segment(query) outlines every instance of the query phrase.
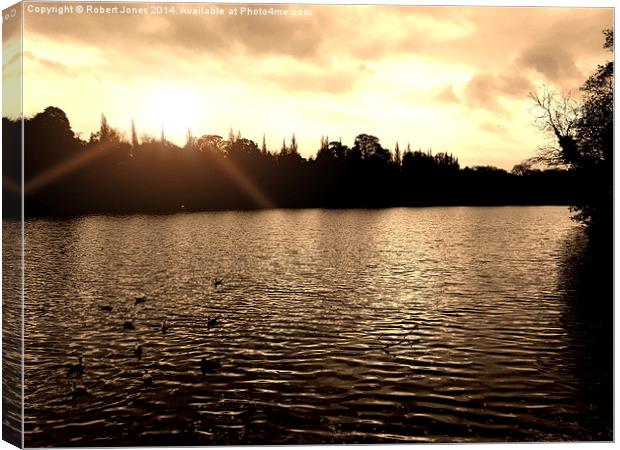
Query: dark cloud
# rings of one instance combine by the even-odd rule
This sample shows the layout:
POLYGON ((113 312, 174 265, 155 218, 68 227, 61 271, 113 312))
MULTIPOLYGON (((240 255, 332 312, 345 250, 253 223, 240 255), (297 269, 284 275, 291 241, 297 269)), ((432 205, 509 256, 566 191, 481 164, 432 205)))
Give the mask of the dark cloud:
MULTIPOLYGON (((133 46, 142 48, 146 45, 174 48, 195 53, 206 53, 220 55, 241 51, 256 56, 271 54, 292 56, 302 60, 316 55, 323 42, 331 34, 328 7, 323 7, 310 17, 233 16, 179 15, 144 16, 140 15, 100 15, 92 14, 55 16, 27 14, 27 27, 29 31, 58 39, 94 45, 104 49, 130 51, 133 46)), ((106 7, 122 7, 119 3, 105 3, 106 7)), ((177 11, 183 6, 193 9, 197 6, 176 4, 177 11)), ((219 5, 226 10, 240 5, 219 5)), ((141 7, 150 7, 150 4, 140 4, 141 7)), ((45 5, 53 8, 53 2, 45 5)), ((260 5, 264 9, 270 6, 260 5)), ((285 8, 290 5, 280 5, 285 8)))
POLYGON ((467 84, 465 92, 468 104, 473 107, 487 109, 493 111, 504 111, 500 101, 502 97, 507 98, 525 98, 529 92, 533 91, 535 87, 528 79, 518 73, 514 73, 519 69, 513 66, 506 70, 506 74, 495 75, 488 73, 480 73, 473 76, 467 84))
MULTIPOLYGON (((599 48, 601 30, 612 25, 612 9, 441 7, 431 7, 294 5, 290 7, 312 9, 312 17, 220 16, 200 16, 172 15, 156 16, 114 15, 81 15, 47 16, 27 14, 27 27, 34 32, 85 43, 113 46, 147 42, 200 52, 223 54, 235 49, 257 55, 272 54, 287 55, 302 59, 322 59, 324 52, 335 52, 367 60, 374 60, 399 54, 416 54, 439 59, 472 62, 490 61, 511 58, 510 51, 522 51, 540 42, 560 42, 570 54, 599 48), (378 33, 375 27, 387 23, 387 28, 378 33), (149 27, 148 22, 158 23, 161 27, 149 27)), ((226 10, 237 5, 219 5, 226 10)), ((119 6, 111 3, 105 6, 119 6)))
MULTIPOLYGON (((51 38, 79 51, 82 45, 96 48, 101 58, 96 63, 97 69, 109 79, 136 77, 176 78, 190 74, 206 63, 210 69, 204 79, 230 78, 232 73, 236 80, 259 84, 281 82, 284 89, 294 87, 295 81, 290 72, 277 73, 265 80, 258 77, 256 61, 271 57, 290 58, 296 63, 320 64, 323 73, 314 78, 306 74, 298 74, 302 90, 317 90, 323 88, 334 93, 347 91, 355 83, 346 84, 324 60, 321 49, 324 40, 330 37, 330 7, 321 7, 310 17, 300 17, 175 15, 149 16, 121 15, 41 16, 29 14, 27 18, 27 28, 29 32, 51 38)), ((220 5, 226 10, 239 5, 220 5)), ((121 6, 110 2, 107 7, 121 6)), ((182 5, 175 5, 177 13, 182 5)))
MULTIPOLYGON (((156 76, 179 76, 179 71, 199 67, 204 61, 213 62, 214 71, 220 75, 257 82, 279 83, 286 88, 294 86, 296 78, 303 90, 342 93, 354 85, 356 79, 384 60, 413 58, 434 63, 451 64, 472 67, 478 73, 467 85, 465 95, 468 104, 493 109, 498 107, 498 97, 523 96, 531 89, 530 72, 544 77, 552 84, 578 87, 585 76, 580 69, 604 58, 602 29, 612 26, 613 10, 601 8, 416 7, 376 6, 291 5, 291 8, 309 8, 313 12, 311 17, 202 16, 164 15, 160 16, 90 15, 43 16, 26 14, 26 31, 64 43, 95 47, 100 52, 102 68, 119 77, 151 75, 156 76), (307 72, 284 71, 273 74, 266 80, 257 78, 255 63, 271 57, 290 58, 307 66, 307 72), (339 71, 339 62, 349 59, 358 70, 349 81, 339 71)), ((440 101, 455 102, 454 90, 445 90, 437 96, 440 101)), ((240 5, 222 4, 225 10, 240 5)))
POLYGON ((535 87, 530 80, 521 74, 518 67, 513 66, 507 70, 506 70, 504 74, 498 77, 497 84, 500 91, 504 96, 522 98, 535 89, 535 87))
POLYGON ((534 69, 551 81, 557 80, 574 79, 584 78, 577 67, 573 56, 563 48, 553 44, 542 43, 527 48, 517 60, 517 64, 526 67, 534 69))
MULTIPOLYGON (((330 50, 367 61, 398 57, 404 58, 410 56, 435 62, 464 64, 486 70, 498 65, 502 66, 513 63, 520 55, 541 46, 552 47, 571 57, 574 62, 590 58, 595 59, 605 54, 601 47, 603 40, 602 30, 613 26, 613 10, 609 8, 444 7, 393 7, 383 6, 380 13, 371 14, 364 9, 346 15, 350 20, 346 22, 334 21, 330 29, 336 34, 328 41, 330 50), (376 25, 382 22, 389 25, 377 31, 376 25)), ((558 71, 558 76, 575 76, 569 71, 558 71)))
POLYGON ((472 77, 466 86, 465 92, 467 101, 470 106, 477 108, 482 108, 499 112, 504 110, 499 102, 499 96, 497 80, 493 75, 487 74, 478 74, 472 77))

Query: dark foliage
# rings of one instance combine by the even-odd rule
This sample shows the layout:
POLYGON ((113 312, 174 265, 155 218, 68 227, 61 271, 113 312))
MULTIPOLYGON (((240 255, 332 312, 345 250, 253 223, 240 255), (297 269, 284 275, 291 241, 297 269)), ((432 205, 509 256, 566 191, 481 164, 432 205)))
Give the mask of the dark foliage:
MULTIPOLYGON (((189 133, 185 147, 176 146, 164 139, 143 138, 140 143, 132 123, 130 143, 102 117, 100 130, 85 141, 75 135, 64 112, 53 106, 24 121, 25 151, 25 215, 66 215, 96 213, 161 213, 181 211, 306 207, 351 208, 434 205, 570 204, 577 200, 575 172, 565 170, 534 170, 526 166, 517 166, 512 173, 494 167, 477 167, 461 169, 456 158, 448 154, 406 150, 401 156, 399 147, 394 153, 383 147, 377 137, 361 133, 350 147, 323 137, 316 158, 304 159, 298 152, 295 136, 277 152, 270 152, 263 141, 262 146, 231 131, 227 139, 212 134, 196 138, 189 133)), ((4 149, 19 145, 21 122, 3 118, 4 149)), ((4 152, 5 177, 19 183, 19 161, 9 152, 4 152)), ((5 214, 19 215, 18 202, 5 202, 5 214)), ((17 200, 20 191, 5 190, 5 194, 17 200)))
MULTIPOLYGON (((581 195, 571 205, 572 210, 576 212, 574 219, 587 227, 592 237, 602 238, 610 243, 613 223, 613 96, 614 76, 613 61, 609 61, 597 68, 581 88, 583 100, 578 103, 566 95, 562 96, 547 90, 541 93, 531 95, 539 112, 538 121, 542 128, 553 136, 555 145, 541 149, 540 161, 555 166, 563 166, 573 170, 580 180, 581 195)), ((613 51, 613 30, 604 30, 605 40, 604 48, 613 51)))

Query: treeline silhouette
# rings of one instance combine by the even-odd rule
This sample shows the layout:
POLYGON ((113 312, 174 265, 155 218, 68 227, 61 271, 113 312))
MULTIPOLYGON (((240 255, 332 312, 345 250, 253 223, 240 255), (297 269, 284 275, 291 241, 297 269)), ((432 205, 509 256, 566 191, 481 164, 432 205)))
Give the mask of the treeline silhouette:
MULTIPOLYGON (((408 145, 402 152, 397 143, 393 151, 385 149, 377 137, 361 133, 350 146, 322 137, 316 156, 306 159, 299 154, 295 135, 277 151, 267 148, 264 136, 261 145, 232 132, 226 139, 216 135, 205 135, 196 139, 189 131, 186 144, 182 147, 169 142, 164 135, 157 139, 147 136, 140 138, 132 122, 130 139, 126 139, 102 117, 100 129, 86 141, 75 134, 65 113, 57 107, 48 107, 44 111, 24 120, 24 183, 26 216, 87 214, 92 213, 160 213, 209 210, 324 207, 329 208, 371 208, 401 206, 447 205, 574 204, 579 198, 577 174, 568 170, 538 170, 525 164, 518 165, 510 172, 491 166, 461 168, 457 159, 452 154, 412 151, 408 145)), ((17 216, 21 213, 19 200, 21 121, 3 118, 4 216, 17 216)))
MULTIPOLYGON (((553 90, 545 89, 541 92, 530 94, 536 108, 537 122, 542 130, 552 137, 553 144, 540 149, 537 160, 548 166, 561 166, 572 170, 581 182, 581 194, 579 199, 571 204, 571 208, 576 214, 572 217, 587 228, 591 239, 599 241, 601 247, 612 249, 613 231, 614 107, 614 60, 610 59, 597 67, 581 87, 581 98, 578 102, 569 94, 559 94, 553 90)), ((602 31, 605 38, 603 48, 613 53, 614 43, 614 29, 606 29, 602 31)))

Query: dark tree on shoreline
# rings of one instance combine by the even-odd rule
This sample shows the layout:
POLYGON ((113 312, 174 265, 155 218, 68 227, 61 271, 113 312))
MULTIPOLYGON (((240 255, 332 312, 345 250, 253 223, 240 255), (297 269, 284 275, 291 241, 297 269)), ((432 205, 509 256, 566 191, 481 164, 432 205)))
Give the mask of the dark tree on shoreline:
MULTIPOLYGON (((538 160, 550 166, 564 166, 574 171, 581 181, 581 194, 571 205, 571 209, 576 212, 574 219, 587 227, 591 235, 602 236, 607 240, 611 237, 613 220, 613 86, 614 82, 613 61, 610 60, 597 68, 581 88, 583 99, 579 103, 567 95, 561 95, 549 90, 536 94, 530 94, 538 110, 537 120, 542 129, 554 137, 555 145, 542 148, 538 160)), ((604 48, 613 51, 613 30, 604 30, 605 40, 604 48)))
MULTIPOLYGON (((195 138, 189 130, 186 145, 180 147, 166 140, 164 134, 159 140, 145 135, 140 138, 133 122, 128 141, 102 115, 100 129, 85 142, 75 134, 65 113, 57 107, 49 107, 42 112, 24 120, 25 146, 25 203, 27 216, 102 213, 166 213, 180 211, 314 207, 337 208, 371 208, 403 206, 539 204, 570 204, 578 201, 574 170, 537 170, 524 166, 512 173, 492 167, 461 168, 457 159, 452 154, 412 151, 409 144, 404 154, 384 148, 377 137, 366 134, 359 134, 351 147, 322 136, 316 157, 307 159, 298 154, 296 136, 292 136, 279 151, 270 151, 263 140, 262 147, 231 129, 227 140, 214 134, 195 138)), ((19 149, 21 122, 3 118, 4 149, 19 149)), ((5 190, 5 216, 19 216, 19 189, 5 190)), ((15 168, 12 174, 6 170, 5 185, 12 178, 19 186, 18 153, 4 151, 5 169, 15 168)))

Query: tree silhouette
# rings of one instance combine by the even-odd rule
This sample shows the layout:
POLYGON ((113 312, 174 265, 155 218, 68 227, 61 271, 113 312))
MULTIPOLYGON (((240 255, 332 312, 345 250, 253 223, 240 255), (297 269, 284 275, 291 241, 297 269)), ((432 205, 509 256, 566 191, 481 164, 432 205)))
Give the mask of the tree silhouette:
POLYGON ((267 155, 268 151, 266 143, 266 138, 264 133, 263 135, 261 149, 261 151, 263 155, 267 155))
POLYGON ((286 144, 286 140, 284 139, 283 138, 282 146, 280 150, 280 156, 285 156, 287 155, 289 150, 286 144))
POLYGON ((537 111, 536 122, 540 129, 553 137, 554 144, 539 148, 538 160, 550 166, 569 165, 577 156, 577 124, 580 118, 580 111, 578 103, 569 93, 561 94, 544 86, 540 93, 530 93, 530 97, 534 103, 537 111))
POLYGON ((132 118, 131 125, 131 144, 133 148, 137 148, 139 146, 139 142, 136 129, 134 120, 132 118))
POLYGON ((188 128, 186 136, 186 142, 184 148, 184 149, 189 150, 193 150, 196 144, 196 140, 193 136, 191 128, 188 128))
POLYGON ((376 156, 380 158, 385 156, 386 152, 381 146, 377 137, 371 135, 363 134, 359 134, 355 139, 354 143, 354 147, 355 151, 359 153, 363 159, 369 159, 376 156))
MULTIPOLYGON (((59 108, 49 107, 42 112, 24 120, 26 201, 26 215, 51 215, 97 213, 163 212, 260 208, 271 207, 324 207, 335 208, 437 205, 553 204, 579 204, 573 170, 516 170, 512 173, 489 167, 460 168, 457 158, 448 152, 412 151, 410 144, 401 157, 398 143, 392 152, 382 146, 378 137, 367 134, 357 135, 351 147, 325 136, 321 138, 315 157, 306 159, 299 154, 296 134, 292 136, 289 146, 284 139, 280 153, 268 152, 264 136, 261 146, 230 129, 227 140, 216 134, 206 134, 197 139, 188 129, 186 144, 180 147, 166 140, 163 129, 159 139, 143 135, 139 141, 134 120, 128 140, 102 116, 99 130, 86 142, 74 133, 65 113, 59 108)), ((3 122, 4 144, 11 145, 20 140, 22 123, 4 118, 3 122)), ((13 205, 6 214, 19 215, 19 188, 12 194, 5 189, 5 198, 13 205)), ((6 168, 15 167, 14 179, 19 187, 20 164, 5 155, 3 159, 6 168)), ((584 121, 578 127, 598 124, 584 121)))
MULTIPOLYGON (((545 90, 539 94, 530 94, 538 110, 537 121, 543 130, 554 135, 557 145, 542 148, 539 160, 550 165, 562 165, 574 171, 580 180, 583 191, 571 208, 576 212, 574 219, 585 225, 593 233, 601 232, 609 235, 613 221, 612 215, 613 193, 613 61, 611 60, 598 67, 581 88, 583 99, 580 104, 567 95, 559 95, 553 91, 545 90)), ((613 51, 613 30, 604 30, 605 40, 604 48, 613 51)))
POLYGON ((396 165, 400 168, 402 160, 400 151, 399 144, 400 143, 396 142, 395 149, 395 155, 394 160, 396 165))
POLYGON ((297 141, 295 135, 295 134, 294 132, 291 139, 291 143, 289 149, 289 153, 294 154, 298 154, 298 146, 297 141))

